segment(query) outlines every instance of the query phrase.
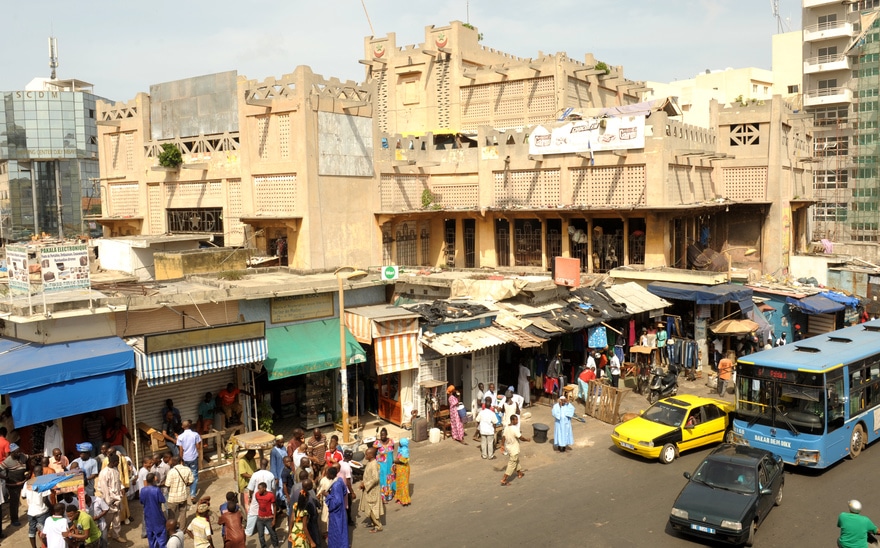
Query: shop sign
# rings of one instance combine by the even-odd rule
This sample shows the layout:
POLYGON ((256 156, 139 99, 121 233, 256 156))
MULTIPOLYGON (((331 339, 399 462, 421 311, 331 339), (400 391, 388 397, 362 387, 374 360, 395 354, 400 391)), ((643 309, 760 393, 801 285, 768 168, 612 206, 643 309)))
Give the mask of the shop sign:
POLYGON ((384 281, 392 281, 398 279, 399 275, 399 266, 385 266, 381 268, 381 279, 384 281))
POLYGON ((150 354, 217 344, 265 338, 265 323, 261 321, 253 322, 216 326, 144 336, 144 354, 150 354))
POLYGON ((86 288, 90 288, 90 280, 88 250, 87 245, 71 245, 67 246, 42 247, 39 255, 44 292, 86 288))
POLYGON ((11 245, 6 247, 6 256, 10 289, 13 294, 29 294, 28 254, 26 246, 15 246, 11 245))
POLYGON ((321 294, 289 296, 272 298, 270 303, 271 313, 271 320, 273 324, 330 317, 334 316, 333 293, 321 293, 321 294))

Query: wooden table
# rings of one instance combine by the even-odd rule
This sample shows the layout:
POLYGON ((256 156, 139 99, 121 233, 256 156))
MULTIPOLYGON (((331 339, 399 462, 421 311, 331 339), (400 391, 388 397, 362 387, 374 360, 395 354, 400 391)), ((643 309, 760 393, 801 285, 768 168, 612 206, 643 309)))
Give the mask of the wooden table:
POLYGON ((234 466, 236 486, 239 478, 238 464, 239 452, 243 450, 254 450, 258 452, 258 461, 263 458, 263 450, 271 449, 275 442, 275 435, 261 430, 257 430, 229 437, 229 443, 233 449, 232 453, 234 460, 233 464, 234 466))

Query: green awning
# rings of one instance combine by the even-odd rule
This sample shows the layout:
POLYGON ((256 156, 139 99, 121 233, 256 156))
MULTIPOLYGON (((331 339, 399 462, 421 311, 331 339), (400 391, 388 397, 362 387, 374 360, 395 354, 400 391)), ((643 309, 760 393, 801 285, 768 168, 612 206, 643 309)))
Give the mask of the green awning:
MULTIPOLYGON (((268 373, 269 380, 273 380, 340 367, 339 318, 328 319, 266 329, 266 336, 268 347, 268 355, 264 362, 264 366, 268 373)), ((364 350, 347 328, 345 328, 347 365, 359 364, 366 361, 366 355, 364 350)))

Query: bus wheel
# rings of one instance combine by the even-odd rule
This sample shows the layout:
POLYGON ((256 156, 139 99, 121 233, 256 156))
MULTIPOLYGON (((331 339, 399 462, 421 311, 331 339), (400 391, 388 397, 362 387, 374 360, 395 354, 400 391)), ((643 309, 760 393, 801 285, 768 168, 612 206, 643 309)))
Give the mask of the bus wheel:
POLYGON ((850 456, 853 459, 858 457, 861 452, 865 442, 865 434, 864 429, 861 424, 857 424, 853 429, 849 450, 850 456))

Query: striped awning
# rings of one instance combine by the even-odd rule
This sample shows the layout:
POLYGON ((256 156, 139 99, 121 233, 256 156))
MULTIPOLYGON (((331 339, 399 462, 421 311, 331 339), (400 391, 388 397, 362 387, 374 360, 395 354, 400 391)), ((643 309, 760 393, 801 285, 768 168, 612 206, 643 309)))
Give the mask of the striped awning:
POLYGON ((419 315, 402 308, 388 305, 373 305, 346 309, 344 316, 346 325, 359 342, 373 345, 377 374, 382 375, 418 368, 420 362, 418 351, 419 315))
POLYGON ((157 386, 200 376, 204 374, 233 368, 239 366, 264 361, 267 356, 267 343, 265 338, 229 342, 149 354, 145 354, 137 344, 134 347, 137 376, 150 387, 157 386))

